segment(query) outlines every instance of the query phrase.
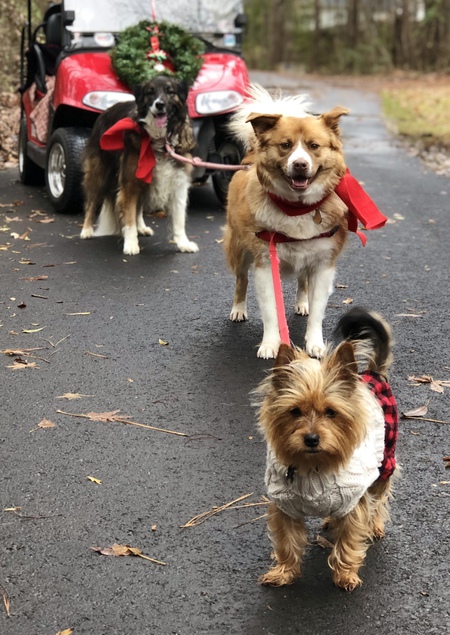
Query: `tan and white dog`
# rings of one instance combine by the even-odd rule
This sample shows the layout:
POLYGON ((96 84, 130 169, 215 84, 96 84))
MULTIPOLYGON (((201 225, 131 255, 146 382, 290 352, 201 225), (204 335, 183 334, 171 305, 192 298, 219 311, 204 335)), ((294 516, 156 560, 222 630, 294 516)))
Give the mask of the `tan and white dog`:
POLYGON ((237 322, 248 319, 246 300, 249 268, 253 265, 256 292, 264 326, 263 338, 257 356, 264 358, 276 358, 280 343, 280 338, 269 256, 269 236, 275 235, 282 274, 293 274, 298 280, 295 308, 296 314, 309 315, 305 337, 307 354, 320 358, 325 349, 322 331, 322 324, 328 299, 333 289, 336 259, 345 244, 347 232, 346 206, 333 191, 346 171, 339 128, 340 117, 350 112, 339 105, 323 115, 311 115, 306 97, 273 97, 260 86, 252 85, 250 92, 251 98, 233 116, 231 129, 249 151, 243 162, 252 164, 248 170, 237 172, 232 178, 229 189, 224 244, 228 263, 236 278, 235 296, 230 319, 237 322))

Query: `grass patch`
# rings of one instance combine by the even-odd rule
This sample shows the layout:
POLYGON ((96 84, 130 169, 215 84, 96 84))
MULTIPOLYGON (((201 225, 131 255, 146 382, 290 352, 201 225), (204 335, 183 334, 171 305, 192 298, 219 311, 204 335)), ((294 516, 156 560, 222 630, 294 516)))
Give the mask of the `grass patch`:
POLYGON ((450 148, 450 86, 440 85, 429 85, 425 82, 414 86, 404 87, 386 87, 381 93, 383 111, 388 120, 393 124, 400 135, 407 137, 411 140, 419 142, 426 147, 433 145, 450 148))

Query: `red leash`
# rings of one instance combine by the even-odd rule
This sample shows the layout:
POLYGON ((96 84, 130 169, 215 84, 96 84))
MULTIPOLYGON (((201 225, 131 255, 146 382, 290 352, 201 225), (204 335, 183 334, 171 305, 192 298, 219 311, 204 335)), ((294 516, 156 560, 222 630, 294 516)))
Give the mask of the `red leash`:
POLYGON ((279 266, 280 261, 277 252, 275 238, 275 234, 272 233, 269 244, 269 253, 270 257, 273 283, 278 321, 279 333, 281 338, 281 342, 290 345, 290 340, 289 331, 286 318, 284 304, 282 288, 279 266))

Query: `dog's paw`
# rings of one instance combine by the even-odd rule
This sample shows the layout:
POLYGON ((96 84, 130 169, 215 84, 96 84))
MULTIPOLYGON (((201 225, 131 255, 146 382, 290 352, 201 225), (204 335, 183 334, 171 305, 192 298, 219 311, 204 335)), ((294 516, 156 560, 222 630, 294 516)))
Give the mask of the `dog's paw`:
POLYGON ((260 346, 256 355, 260 358, 267 359, 275 359, 277 356, 280 344, 280 340, 276 341, 266 341, 268 342, 263 341, 260 346))
POLYGON ((247 310, 245 306, 246 305, 235 305, 232 309, 230 315, 230 320, 234 322, 242 322, 247 320, 248 318, 247 310))
POLYGON ((311 357, 320 359, 322 358, 326 348, 321 335, 319 336, 313 336, 313 337, 306 335, 305 338, 305 346, 307 354, 311 357))
POLYGON ((296 302, 294 309, 296 314, 298 315, 307 316, 309 313, 309 306, 307 301, 303 302, 296 302))
POLYGON ((362 581, 356 573, 352 571, 346 571, 342 572, 336 572, 333 576, 333 580, 335 585, 340 588, 348 592, 351 592, 362 585, 362 581))
POLYGON ((284 565, 276 565, 270 568, 268 572, 260 576, 259 581, 261 585, 279 586, 283 586, 287 585, 292 584, 295 578, 299 577, 299 573, 291 570, 287 570, 284 565))
POLYGON ((198 245, 194 242, 187 239, 185 240, 181 240, 176 243, 176 245, 179 251, 183 253, 195 253, 199 251, 199 249, 198 245))
POLYGON ((123 254, 126 255, 136 255, 140 253, 140 249, 138 241, 137 240, 135 241, 128 241, 124 243, 123 254))
POLYGON ((146 225, 144 225, 139 227, 138 228, 138 234, 141 235, 145 236, 145 235, 149 236, 153 236, 154 234, 154 230, 146 225))
POLYGON ((91 227, 84 228, 84 226, 80 234, 80 238, 83 239, 90 239, 94 237, 94 229, 95 228, 91 227))

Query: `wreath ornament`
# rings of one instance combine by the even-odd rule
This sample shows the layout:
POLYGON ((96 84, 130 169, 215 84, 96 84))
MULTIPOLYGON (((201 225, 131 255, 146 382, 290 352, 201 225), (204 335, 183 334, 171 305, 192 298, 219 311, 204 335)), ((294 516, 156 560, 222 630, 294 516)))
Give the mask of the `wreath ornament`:
POLYGON ((189 86, 193 84, 199 72, 203 62, 201 56, 204 51, 204 43, 180 27, 163 21, 159 22, 144 20, 133 26, 127 28, 120 34, 118 43, 114 46, 110 53, 112 66, 119 79, 130 88, 144 81, 148 81, 159 75, 168 75, 187 82, 189 86))

